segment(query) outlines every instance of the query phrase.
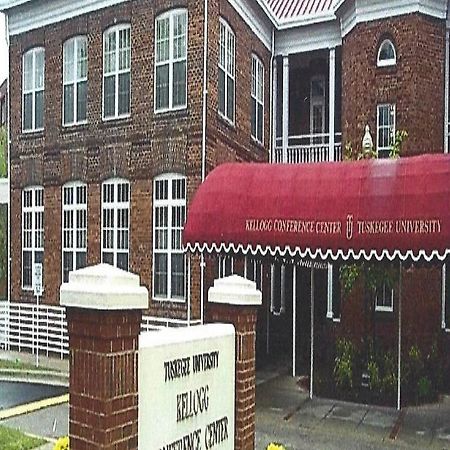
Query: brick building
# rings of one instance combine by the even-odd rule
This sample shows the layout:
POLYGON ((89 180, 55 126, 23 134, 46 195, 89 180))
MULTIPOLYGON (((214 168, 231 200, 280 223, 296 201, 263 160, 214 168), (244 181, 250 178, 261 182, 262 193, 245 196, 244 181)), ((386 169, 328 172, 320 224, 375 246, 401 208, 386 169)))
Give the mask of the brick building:
MULTIPOLYGON (((181 254, 181 231, 189 202, 207 172, 224 161, 307 163, 342 160, 343 148, 347 143, 359 150, 368 123, 379 158, 388 156, 396 130, 408 130, 401 156, 430 152, 448 152, 449 94, 449 43, 448 6, 445 0, 431 2, 395 0, 391 2, 354 0, 190 0, 149 2, 145 0, 92 0, 80 2, 58 0, 51 9, 36 0, 11 0, 4 3, 10 37, 11 215, 11 303, 26 305, 35 302, 32 290, 32 263, 44 262, 44 305, 59 305, 59 286, 73 268, 104 261, 138 273, 149 291, 148 322, 185 323, 203 319, 202 307, 207 285, 214 276, 237 272, 256 278, 267 295, 260 332, 259 345, 269 351, 287 347, 292 325, 292 267, 287 262, 235 261, 227 257, 204 264, 197 255, 189 259, 181 254)), ((416 316, 425 314, 423 335, 446 334, 450 326, 449 290, 440 268, 409 270, 410 318, 404 321, 413 324, 416 316)), ((317 277, 321 302, 316 312, 324 329, 337 334, 360 334, 361 303, 354 299, 340 306, 336 267, 331 266, 317 277)), ((395 293, 383 288, 373 308, 385 336, 394 335, 395 293)), ((307 353, 308 327, 300 321, 308 315, 308 306, 299 301, 298 352, 307 353)), ((307 289, 307 272, 297 281, 307 289)))
POLYGON ((7 120, 7 80, 5 79, 0 86, 0 126, 6 126, 7 120))

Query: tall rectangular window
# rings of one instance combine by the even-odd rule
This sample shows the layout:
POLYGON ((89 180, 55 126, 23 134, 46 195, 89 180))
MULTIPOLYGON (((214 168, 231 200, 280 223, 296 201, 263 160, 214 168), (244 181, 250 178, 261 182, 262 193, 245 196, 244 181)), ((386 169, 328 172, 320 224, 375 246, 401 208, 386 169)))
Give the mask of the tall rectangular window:
POLYGON ((219 62, 218 67, 219 71, 219 84, 218 88, 219 94, 219 113, 225 118, 232 123, 234 123, 235 113, 235 35, 227 22, 220 18, 219 62))
POLYGON ((375 310, 378 311, 389 312, 393 312, 394 296, 394 289, 390 288, 387 284, 388 283, 384 283, 378 287, 375 300, 375 310))
POLYGON ((103 91, 103 118, 107 119, 125 117, 130 114, 131 84, 131 29, 129 24, 123 24, 113 27, 105 31, 103 40, 104 50, 103 91))
POLYGON ((182 232, 186 217, 186 180, 184 176, 173 174, 167 174, 155 179, 154 183, 153 224, 153 250, 154 258, 153 281, 153 296, 158 299, 165 300, 184 300, 185 296, 186 264, 182 248, 182 232))
POLYGON ((377 150, 379 158, 389 157, 390 151, 395 138, 395 104, 381 104, 377 106, 377 150))
POLYGON ((262 265, 261 261, 252 258, 246 255, 245 260, 245 278, 249 280, 254 281, 257 289, 262 290, 262 265))
POLYGON ((340 270, 340 266, 337 264, 328 264, 327 277, 328 281, 327 296, 327 319, 333 319, 333 321, 339 321, 341 314, 341 291, 340 270))
POLYGON ((102 186, 102 262, 110 264, 127 271, 129 267, 129 226, 130 204, 130 187, 128 181, 119 179, 105 181, 102 186))
POLYGON ((38 131, 43 129, 44 105, 44 86, 45 56, 44 48, 34 48, 23 54, 23 82, 22 127, 23 131, 38 131))
POLYGON ((252 55, 252 77, 251 100, 251 134, 254 139, 260 143, 263 143, 263 137, 264 105, 264 68, 262 62, 256 55, 252 55))
POLYGON ((33 289, 33 267, 34 263, 43 263, 44 241, 44 189, 41 187, 31 187, 23 190, 22 195, 22 289, 33 289))
POLYGON ((87 53, 87 38, 84 36, 77 36, 65 42, 63 48, 63 125, 72 125, 85 122, 87 111, 87 53))
POLYGON ((62 260, 63 282, 69 281, 69 272, 86 266, 87 242, 87 186, 82 183, 71 183, 64 186, 62 195, 63 199, 62 210, 62 260))
POLYGON ((187 104, 187 11, 184 9, 177 9, 165 13, 157 17, 156 22, 155 55, 155 111, 161 111, 185 108, 187 104))

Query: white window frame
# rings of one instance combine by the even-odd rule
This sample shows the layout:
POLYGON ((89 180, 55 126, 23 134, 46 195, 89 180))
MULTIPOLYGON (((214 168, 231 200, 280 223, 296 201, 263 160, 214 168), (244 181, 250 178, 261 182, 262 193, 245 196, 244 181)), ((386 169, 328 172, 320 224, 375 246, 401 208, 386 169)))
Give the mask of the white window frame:
POLYGON ((383 284, 382 288, 384 300, 385 300, 382 305, 378 304, 378 297, 379 299, 378 291, 375 299, 375 311, 378 312, 393 312, 394 308, 394 290, 393 288, 389 289, 385 282, 383 284), (390 305, 386 306, 386 296, 390 297, 390 305))
POLYGON ((155 20, 155 48, 154 52, 155 56, 154 79, 154 112, 159 114, 169 111, 175 111, 185 109, 187 108, 187 98, 188 94, 187 77, 187 60, 188 38, 188 12, 186 8, 177 8, 166 12, 157 16, 155 20), (173 70, 174 64, 185 61, 185 78, 186 82, 185 91, 185 100, 184 104, 173 106, 173 70), (169 88, 168 101, 168 107, 158 109, 156 99, 157 97, 156 92, 157 88, 156 81, 156 72, 158 67, 168 65, 169 67, 169 73, 168 84, 169 88), (169 55, 168 60, 158 61, 157 46, 157 30, 158 22, 169 18, 169 55), (174 58, 174 18, 183 14, 185 15, 186 22, 185 45, 185 53, 183 57, 174 58))
POLYGON ((23 53, 22 58, 22 131, 24 133, 32 133, 42 131, 44 128, 45 102, 45 51, 44 47, 35 47, 23 53), (25 95, 32 94, 32 123, 31 128, 25 128, 25 95), (43 96, 42 127, 36 127, 36 94, 42 92, 43 96), (31 89, 26 89, 25 74, 26 76, 25 67, 25 57, 30 54, 32 55, 32 76, 31 89), (43 53, 42 79, 43 79, 42 87, 36 87, 36 58, 38 53, 43 53))
POLYGON ((218 260, 217 258, 218 270, 218 278, 222 278, 233 275, 234 273, 234 257, 230 255, 219 255, 218 260))
POLYGON ((130 262, 130 221, 131 187, 128 180, 120 178, 113 178, 104 181, 101 186, 101 202, 102 206, 101 227, 101 261, 104 262, 104 253, 113 253, 113 266, 118 268, 118 254, 127 254, 127 258, 128 264, 125 270, 129 270, 130 262), (118 227, 118 212, 122 211, 127 210, 127 217, 128 227, 118 227), (114 201, 109 201, 105 200, 104 195, 104 186, 111 185, 114 192, 114 201), (119 186, 128 186, 128 201, 118 201, 119 193, 119 186), (112 226, 110 226, 106 229, 104 214, 105 209, 106 210, 112 211, 112 226), (127 239, 125 240, 126 248, 119 247, 119 231, 127 231, 127 239), (106 248, 104 236, 107 231, 112 231, 112 248, 106 248))
POLYGON ((132 63, 131 26, 129 23, 121 23, 105 30, 103 34, 103 64, 102 87, 102 115, 103 121, 107 121, 127 118, 131 116, 132 90, 131 67, 132 63), (125 113, 119 114, 119 74, 129 73, 130 77, 129 100, 129 112, 125 113), (125 69, 119 69, 120 48, 119 47, 119 33, 123 30, 129 30, 130 36, 130 46, 129 50, 130 54, 129 59, 130 61, 129 68, 125 69), (108 76, 115 76, 115 114, 110 116, 105 116, 105 78, 108 76), (116 37, 115 42, 116 42, 115 53, 115 70, 106 73, 106 57, 105 46, 107 37, 112 33, 115 33, 116 37))
POLYGON ((444 264, 442 268, 442 319, 441 326, 444 331, 448 333, 450 333, 450 322, 447 323, 446 318, 446 294, 447 296, 446 287, 446 278, 447 274, 446 272, 447 264, 444 264))
POLYGON ((67 183, 62 186, 62 216, 61 220, 62 234, 62 239, 61 244, 62 249, 61 260, 61 278, 64 283, 64 253, 72 253, 72 270, 76 270, 85 266, 77 267, 77 254, 83 252, 86 254, 86 263, 87 261, 87 232, 88 224, 87 207, 88 191, 87 184, 77 181, 67 183), (72 195, 73 201, 71 205, 65 202, 66 198, 65 193, 65 189, 72 190, 72 195), (72 227, 66 226, 65 213, 71 214, 72 227), (69 239, 72 243, 71 247, 66 245, 66 233, 70 235, 69 239), (84 221, 84 226, 79 226, 78 215, 82 215, 81 220, 84 221), (80 189, 84 189, 84 194, 80 194, 80 189))
POLYGON ((252 77, 251 98, 255 101, 256 105, 255 118, 255 127, 256 135, 251 134, 253 139, 260 144, 264 144, 264 66, 260 58, 256 55, 252 53, 252 77), (259 124, 258 117, 258 106, 261 106, 262 110, 262 122, 261 135, 259 138, 258 135, 259 124))
POLYGON ((263 270, 263 266, 262 261, 245 255, 244 266, 244 278, 248 279, 256 283, 256 288, 262 291, 263 270))
POLYGON ((87 54, 88 50, 88 45, 87 36, 83 35, 75 36, 67 40, 63 44, 63 82, 62 105, 62 124, 64 127, 68 127, 87 123, 87 94, 86 97, 86 118, 83 120, 78 120, 78 87, 79 83, 86 82, 88 81, 88 58, 87 54), (73 121, 69 122, 65 120, 65 86, 73 85, 73 95, 74 99, 73 106, 73 121), (74 70, 73 80, 66 81, 65 65, 67 46, 73 43, 74 46, 73 59, 70 64, 73 64, 74 70), (86 75, 78 77, 78 66, 79 62, 78 55, 78 48, 83 45, 84 42, 86 46, 86 75))
POLYGON ((334 315, 334 306, 333 283, 333 273, 334 265, 329 263, 328 262, 327 273, 327 309, 326 318, 338 323, 342 320, 340 316, 336 317, 334 315))
POLYGON ((172 235, 173 231, 182 231, 184 227, 184 222, 182 227, 175 227, 172 208, 177 207, 184 208, 184 221, 186 220, 187 206, 187 178, 183 175, 175 173, 166 173, 154 178, 153 185, 153 258, 152 262, 153 266, 152 285, 152 298, 157 301, 168 301, 182 303, 186 302, 186 295, 187 269, 186 258, 184 255, 184 292, 183 297, 174 297, 172 294, 172 265, 171 256, 174 254, 184 254, 182 247, 179 249, 174 249, 172 245, 172 235), (156 254, 163 254, 167 255, 167 277, 166 296, 157 295, 155 291, 155 277, 156 271, 155 258, 156 254), (166 248, 160 249, 156 248, 156 232, 165 230, 162 226, 160 231, 156 226, 157 222, 156 213, 157 215, 157 208, 167 208, 167 243, 166 248), (173 181, 184 181, 184 198, 178 199, 174 198, 173 187, 173 181), (168 186, 167 199, 157 199, 157 190, 156 186, 158 182, 163 182, 167 180, 168 186))
POLYGON ((390 151, 393 142, 394 142, 396 130, 396 107, 395 103, 383 103, 377 105, 377 154, 379 157, 379 152, 386 152, 390 151), (387 129, 390 135, 390 144, 386 147, 380 147, 380 133, 381 129, 387 129), (392 114, 393 120, 393 124, 381 124, 380 126, 381 110, 384 108, 388 108, 388 115, 392 114))
POLYGON ((225 78, 224 86, 225 98, 224 111, 220 111, 220 98, 218 102, 218 111, 220 116, 225 120, 233 125, 235 124, 236 108, 236 37, 234 32, 226 20, 220 17, 219 22, 219 57, 218 64, 219 70, 224 71, 224 80, 225 78), (233 114, 231 118, 228 109, 228 98, 229 96, 227 79, 229 76, 234 82, 233 99, 232 97, 233 105, 233 114), (224 60, 222 64, 221 60, 222 51, 224 56, 224 60))
POLYGON ((378 50, 377 57, 377 66, 380 67, 395 66, 396 64, 396 49, 393 43, 390 39, 385 39, 380 45, 378 50), (385 59, 381 59, 381 53, 383 49, 386 45, 389 45, 392 49, 394 54, 394 58, 385 59))
POLYGON ((34 283, 34 272, 33 267, 34 267, 36 252, 42 252, 42 263, 44 263, 44 188, 41 186, 32 186, 23 189, 22 194, 22 244, 21 277, 21 286, 24 291, 32 291, 34 283), (24 273, 23 269, 24 253, 26 252, 31 252, 31 285, 24 285, 24 273), (25 230, 25 216, 27 213, 31 213, 31 222, 30 227, 25 230), (26 193, 31 193, 31 206, 25 206, 25 197, 26 193), (37 195, 39 192, 42 197, 42 204, 37 205, 37 195), (32 233, 29 237, 31 245, 26 245, 26 233, 32 233), (37 216, 39 213, 42 223, 38 223, 37 216))

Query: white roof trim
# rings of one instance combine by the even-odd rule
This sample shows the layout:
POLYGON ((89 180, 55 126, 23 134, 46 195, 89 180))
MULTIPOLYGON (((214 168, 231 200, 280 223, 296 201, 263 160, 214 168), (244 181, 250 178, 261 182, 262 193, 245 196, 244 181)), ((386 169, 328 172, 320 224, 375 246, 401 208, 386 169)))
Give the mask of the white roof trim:
POLYGON ((336 260, 375 260, 379 261, 386 260, 392 261, 398 259, 404 261, 411 258, 414 262, 423 261, 443 261, 450 256, 450 248, 445 250, 443 254, 437 251, 433 251, 430 253, 420 250, 417 254, 410 250, 403 252, 396 250, 392 252, 386 249, 380 252, 373 250, 367 252, 364 250, 355 251, 351 249, 345 252, 342 249, 335 252, 329 249, 327 250, 306 248, 302 249, 299 247, 274 247, 257 245, 256 247, 248 245, 229 243, 214 244, 210 245, 197 242, 193 244, 189 243, 184 247, 184 251, 204 253, 235 253, 244 255, 281 257, 286 258, 298 258, 323 261, 336 260))

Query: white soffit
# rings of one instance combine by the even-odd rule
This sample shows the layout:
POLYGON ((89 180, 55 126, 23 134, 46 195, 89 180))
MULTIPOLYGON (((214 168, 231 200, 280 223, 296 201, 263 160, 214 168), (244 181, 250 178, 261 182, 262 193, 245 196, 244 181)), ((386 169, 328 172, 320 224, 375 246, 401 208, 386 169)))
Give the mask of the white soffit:
POLYGON ((313 25, 278 31, 276 34, 275 45, 275 55, 285 55, 312 51, 340 46, 342 42, 340 27, 337 21, 326 22, 313 25))

